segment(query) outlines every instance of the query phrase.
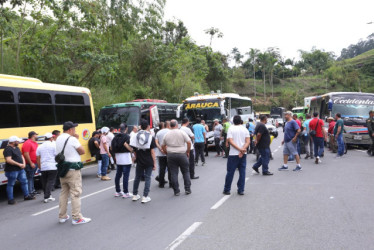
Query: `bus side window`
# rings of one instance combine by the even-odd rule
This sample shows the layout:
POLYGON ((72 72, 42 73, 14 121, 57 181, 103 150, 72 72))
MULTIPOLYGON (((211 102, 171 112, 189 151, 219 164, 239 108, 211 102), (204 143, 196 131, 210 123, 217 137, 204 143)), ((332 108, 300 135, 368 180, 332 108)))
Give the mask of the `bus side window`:
POLYGON ((10 91, 0 91, 0 128, 3 128, 18 127, 17 114, 17 110, 16 106, 14 102, 14 97, 12 92, 10 91))
POLYGON ((92 118, 91 109, 89 105, 85 105, 85 98, 88 104, 88 96, 78 95, 56 94, 55 96, 57 124, 62 124, 67 121, 73 121, 79 123, 92 123, 92 118))
POLYGON ((50 125, 54 125, 55 123, 54 111, 50 94, 45 93, 23 92, 19 92, 19 105, 20 125, 21 127, 34 126, 50 125))

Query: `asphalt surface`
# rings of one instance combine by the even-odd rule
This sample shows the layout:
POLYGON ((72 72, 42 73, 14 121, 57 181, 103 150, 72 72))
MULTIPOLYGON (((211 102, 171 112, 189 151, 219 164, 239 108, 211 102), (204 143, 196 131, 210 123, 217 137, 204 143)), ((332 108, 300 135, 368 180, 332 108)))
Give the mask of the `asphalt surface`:
MULTIPOLYGON (((92 165, 85 168, 82 173, 83 179, 82 212, 84 216, 92 218, 92 222, 84 225, 72 225, 70 220, 64 224, 58 224, 58 200, 46 204, 42 203, 42 194, 32 201, 23 201, 19 186, 15 189, 17 203, 14 207, 6 204, 5 187, 0 187, 0 249, 160 249, 372 249, 374 241, 374 217, 373 178, 374 158, 370 158, 364 151, 351 150, 341 159, 335 159, 332 153, 326 152, 321 164, 315 165, 312 160, 302 160, 303 171, 299 172, 288 171, 280 172, 276 169, 282 164, 281 131, 279 138, 275 139, 271 146, 274 158, 270 164, 270 171, 274 172, 274 176, 263 176, 252 173, 251 167, 255 159, 254 155, 248 155, 246 191, 244 197, 236 194, 236 183, 238 175, 233 178, 232 195, 225 197, 222 193, 226 169, 226 160, 214 157, 215 153, 211 151, 204 168, 200 163, 196 170, 201 179, 192 180, 192 194, 175 197, 172 190, 168 188, 160 189, 153 177, 151 185, 151 202, 144 204, 126 199, 114 197, 114 181, 104 182, 96 178, 96 166, 92 165)), ((135 169, 131 169, 130 181, 134 178, 135 169)), ((58 199, 59 190, 55 190, 52 195, 58 199)), ((291 169, 297 164, 289 163, 291 169)), ((114 178, 114 172, 108 175, 114 178)), ((140 191, 145 184, 141 183, 140 191)), ((182 178, 179 183, 183 187, 182 178)), ((133 182, 129 186, 131 192, 133 182)))

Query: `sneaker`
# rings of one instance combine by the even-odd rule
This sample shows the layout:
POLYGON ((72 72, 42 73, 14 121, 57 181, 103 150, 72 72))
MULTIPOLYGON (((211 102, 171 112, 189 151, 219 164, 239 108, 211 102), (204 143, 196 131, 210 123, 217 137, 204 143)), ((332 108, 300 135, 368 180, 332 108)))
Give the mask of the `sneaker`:
POLYGON ((75 225, 83 224, 88 223, 92 220, 89 218, 82 217, 81 219, 77 220, 72 220, 72 224, 75 225))
POLYGON ((107 181, 111 180, 111 178, 107 176, 102 176, 101 179, 103 181, 107 181))
POLYGON ((244 195, 244 192, 238 192, 238 195, 244 195))
POLYGON ((44 199, 43 201, 44 203, 48 203, 50 201, 48 199, 44 199))
POLYGON ((229 195, 232 194, 228 191, 223 191, 223 194, 225 195, 229 195))
POLYGON ((187 195, 191 194, 192 193, 191 190, 186 190, 185 193, 187 195))
POLYGON ((99 174, 97 174, 97 178, 101 178, 102 176, 99 174))
POLYGON ((269 172, 263 172, 262 174, 265 176, 269 176, 273 175, 273 173, 268 171, 269 172))
POLYGON ((70 220, 68 219, 70 218, 68 214, 65 218, 59 218, 59 223, 64 223, 68 220, 70 220))
POLYGON ((294 171, 301 171, 302 170, 301 166, 295 166, 297 167, 292 170, 294 171))
POLYGON ((288 170, 288 167, 285 167, 284 165, 280 168, 278 168, 279 171, 288 170))
POLYGON ((55 197, 54 199, 51 195, 48 199, 50 201, 55 201, 55 197))
POLYGON ((35 200, 36 198, 34 196, 30 195, 26 196, 25 195, 24 200, 35 200))
POLYGON ((148 196, 144 197, 146 196, 143 196, 141 203, 146 203, 151 201, 151 198, 148 196))
POLYGON ((259 171, 257 167, 252 167, 252 168, 255 172, 259 174, 259 171))
POLYGON ((8 200, 8 204, 11 205, 15 205, 16 203, 16 202, 13 198, 12 200, 8 200))
POLYGON ((119 197, 124 195, 124 192, 120 191, 122 192, 115 192, 114 197, 119 197))
POLYGON ((133 195, 132 200, 132 201, 136 201, 140 199, 141 197, 141 196, 137 194, 138 195, 133 195))
POLYGON ((129 193, 124 193, 122 196, 122 198, 129 198, 133 197, 133 194, 129 193))
POLYGON ((319 161, 319 157, 316 157, 315 162, 315 164, 318 164, 320 160, 319 161))
POLYGON ((202 166, 205 166, 207 164, 204 162, 203 161, 202 166))

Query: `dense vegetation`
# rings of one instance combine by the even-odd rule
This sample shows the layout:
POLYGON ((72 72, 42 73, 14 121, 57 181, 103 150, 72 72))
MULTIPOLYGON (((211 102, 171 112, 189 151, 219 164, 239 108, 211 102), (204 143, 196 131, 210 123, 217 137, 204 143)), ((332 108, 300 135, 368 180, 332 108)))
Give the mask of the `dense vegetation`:
POLYGON ((356 59, 336 62, 333 54, 314 48, 310 51, 300 51, 302 60, 296 61, 282 57, 276 47, 262 52, 256 49, 251 49, 243 55, 234 47, 230 56, 211 50, 212 43, 224 35, 216 28, 212 27, 204 30, 210 41, 210 46, 198 46, 189 35, 188 31, 181 20, 165 21, 163 12, 166 0, 142 0, 138 1, 120 0, 0 0, 0 73, 36 77, 45 82, 49 82, 89 87, 92 91, 96 113, 103 105, 131 100, 135 98, 156 98, 165 99, 171 102, 179 102, 196 92, 208 92, 212 90, 233 91, 254 97, 257 109, 265 109, 272 105, 292 106, 306 95, 325 91, 324 86, 328 89, 341 89, 360 90, 357 82, 361 81, 362 89, 371 86, 373 77, 373 55, 356 59), (230 60, 235 61, 235 67, 229 67, 230 60))

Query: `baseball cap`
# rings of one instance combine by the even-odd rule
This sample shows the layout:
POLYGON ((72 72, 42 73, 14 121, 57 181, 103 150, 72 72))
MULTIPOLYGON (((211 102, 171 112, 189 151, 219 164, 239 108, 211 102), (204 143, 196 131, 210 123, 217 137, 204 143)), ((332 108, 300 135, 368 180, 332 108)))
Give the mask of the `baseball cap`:
POLYGON ((53 137, 52 133, 48 133, 50 132, 46 133, 44 136, 47 138, 45 139, 49 139, 53 137))
POLYGON ((34 131, 30 131, 28 134, 28 138, 30 138, 35 135, 39 135, 34 131))
POLYGON ((102 133, 108 133, 110 129, 108 127, 105 127, 101 128, 102 133))
POLYGON ((66 131, 70 129, 78 126, 78 123, 73 123, 72 121, 68 121, 64 123, 63 126, 63 130, 66 131))
POLYGON ((214 122, 218 122, 219 120, 218 119, 214 119, 214 122))
POLYGON ((286 115, 291 115, 292 117, 293 113, 291 111, 287 111, 283 113, 286 115))
POLYGON ((9 143, 12 143, 18 141, 18 142, 22 142, 24 141, 16 136, 11 136, 9 139, 9 143))
POLYGON ((332 117, 328 117, 327 120, 334 120, 334 118, 332 117))

